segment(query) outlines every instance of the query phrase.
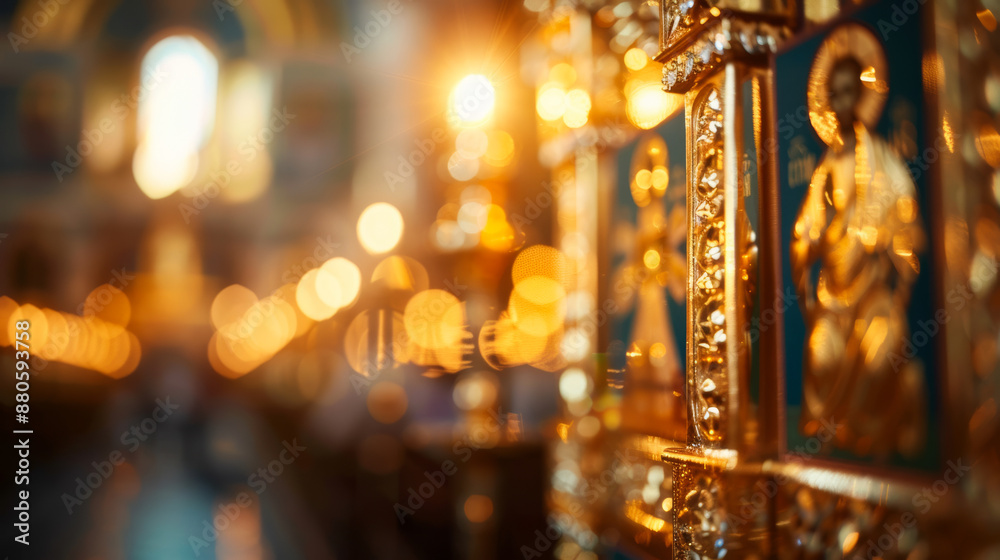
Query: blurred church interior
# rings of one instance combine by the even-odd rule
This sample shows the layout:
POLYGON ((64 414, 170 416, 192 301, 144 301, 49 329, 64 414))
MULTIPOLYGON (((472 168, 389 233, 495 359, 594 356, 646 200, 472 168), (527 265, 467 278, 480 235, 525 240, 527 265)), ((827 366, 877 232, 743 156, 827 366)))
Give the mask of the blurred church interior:
POLYGON ((30 489, 30 510, 7 509, 10 558, 109 560, 478 559, 1000 559, 1000 37, 995 0, 10 0, 0 4, 7 42, 0 50, 0 362, 9 375, 0 390, 11 430, 30 430, 30 472, 7 492, 12 506, 30 489))

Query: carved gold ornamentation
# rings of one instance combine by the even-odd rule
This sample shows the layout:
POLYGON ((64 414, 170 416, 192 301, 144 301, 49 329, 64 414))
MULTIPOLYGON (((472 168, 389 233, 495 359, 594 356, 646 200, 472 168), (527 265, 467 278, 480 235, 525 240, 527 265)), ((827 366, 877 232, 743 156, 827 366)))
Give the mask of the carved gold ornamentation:
POLYGON ((869 90, 866 79, 885 88, 884 77, 876 72, 885 65, 873 51, 878 42, 863 28, 852 24, 832 33, 818 52, 809 83, 810 112, 815 129, 830 146, 813 175, 796 222, 790 252, 793 279, 808 331, 804 362, 804 403, 801 423, 807 436, 823 419, 844 424, 834 443, 862 454, 916 453, 923 447, 924 392, 920 362, 907 359, 904 347, 909 335, 907 315, 911 289, 921 271, 917 255, 924 249, 926 238, 919 216, 915 187, 905 166, 888 144, 865 126, 877 120, 881 94, 869 90), (814 281, 813 266, 820 265, 814 281))
POLYGON ((728 384, 725 373, 726 328, 725 297, 725 232, 723 164, 723 115, 721 94, 718 87, 710 85, 700 92, 693 106, 693 182, 690 195, 691 221, 689 290, 691 294, 689 313, 693 323, 690 332, 694 360, 689 364, 688 389, 694 433, 699 444, 718 447, 724 438, 723 420, 727 405, 728 384))
POLYGON ((688 448, 666 450, 663 458, 673 464, 674 544, 674 559, 769 558, 768 519, 776 490, 760 482, 760 471, 756 469, 744 469, 739 466, 736 454, 729 451, 700 451, 688 448))
POLYGON ((722 483, 716 473, 686 466, 675 466, 674 482, 675 522, 674 528, 675 558, 721 559, 727 555, 726 540, 727 516, 724 502, 722 483))
POLYGON ((666 91, 678 93, 686 92, 715 68, 734 56, 758 57, 775 51, 780 39, 788 34, 783 28, 766 22, 708 18, 705 29, 685 44, 679 41, 659 57, 664 62, 663 73, 663 84, 666 91))
POLYGON ((701 3, 694 0, 664 0, 662 4, 662 17, 661 46, 667 46, 673 44, 681 37, 688 32, 696 20, 696 4, 701 3))
POLYGON ((811 559, 819 560, 833 557, 844 558, 870 558, 918 560, 951 556, 952 551, 941 549, 933 556, 930 543, 921 532, 920 518, 907 509, 899 510, 863 500, 841 496, 797 484, 790 484, 783 489, 786 507, 781 508, 779 544, 780 558, 811 559))

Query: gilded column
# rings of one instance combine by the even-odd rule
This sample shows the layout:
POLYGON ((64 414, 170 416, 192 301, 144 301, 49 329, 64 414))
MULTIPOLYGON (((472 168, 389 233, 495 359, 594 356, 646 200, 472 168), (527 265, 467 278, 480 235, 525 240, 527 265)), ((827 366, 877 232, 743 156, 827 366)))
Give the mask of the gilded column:
POLYGON ((761 461, 774 456, 775 420, 773 367, 774 353, 751 332, 752 317, 773 298, 772 281, 769 262, 758 263, 757 246, 761 232, 761 188, 769 188, 771 162, 759 148, 764 131, 761 115, 770 86, 767 59, 787 33, 793 14, 784 2, 667 0, 662 3, 661 51, 656 59, 663 62, 663 88, 686 96, 688 221, 688 315, 686 399, 689 413, 687 446, 662 452, 673 471, 674 558, 767 555, 771 548, 770 499, 749 509, 745 507, 756 482, 763 480, 761 461))

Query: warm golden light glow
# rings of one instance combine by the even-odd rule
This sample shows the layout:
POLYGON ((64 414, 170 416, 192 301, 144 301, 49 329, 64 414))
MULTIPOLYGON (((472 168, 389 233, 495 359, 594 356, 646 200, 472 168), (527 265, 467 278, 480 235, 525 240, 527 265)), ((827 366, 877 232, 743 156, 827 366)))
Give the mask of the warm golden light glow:
POLYGON ((429 277, 426 268, 416 260, 409 257, 393 255, 380 262, 373 271, 371 277, 371 282, 381 288, 395 291, 410 292, 415 292, 427 289, 429 285, 429 277))
POLYGON ((152 47, 143 59, 141 74, 161 76, 155 88, 149 88, 139 100, 138 119, 138 145, 133 161, 133 175, 141 190, 152 199, 164 198, 188 184, 197 172, 200 151, 211 135, 215 121, 218 63, 214 55, 193 36, 169 36, 152 47))
POLYGON ((486 76, 479 74, 471 74, 459 81, 452 92, 449 105, 450 109, 450 115, 457 124, 465 126, 476 126, 485 122, 492 114, 496 100, 495 88, 486 76))
POLYGON ((464 324, 464 311, 462 303, 452 294, 444 290, 430 289, 415 294, 407 303, 404 315, 404 324, 410 341, 426 349, 441 349, 460 343, 464 324))
POLYGON ((538 275, 550 278, 565 286, 566 276, 566 267, 565 256, 557 249, 543 245, 534 245, 521 251, 512 266, 512 280, 516 284, 529 277, 538 275))
POLYGON ((976 12, 977 17, 987 31, 992 32, 997 29, 997 21, 994 15, 990 9, 984 8, 976 12))
MULTIPOLYGON (((528 290, 521 288, 523 283, 516 286, 510 297, 508 309, 512 321, 517 329, 531 335, 539 337, 546 337, 555 333, 562 328, 565 315, 565 302, 563 297, 547 303, 537 303, 522 294, 528 290)), ((537 293, 532 295, 538 297, 537 293)))
POLYGON ((508 222, 506 218, 506 214, 502 208, 496 205, 491 204, 488 208, 487 213, 486 223, 480 234, 480 240, 483 246, 491 250, 500 251, 508 250, 512 245, 514 241, 514 230, 508 222))
POLYGON ((258 300, 255 294, 244 286, 232 285, 222 290, 214 299, 211 309, 211 318, 216 330, 208 344, 208 357, 210 364, 217 373, 230 378, 237 378, 253 370, 272 358, 294 338, 300 334, 298 312, 287 299, 294 294, 285 286, 269 296, 258 300))
POLYGON ((457 181, 467 181, 473 179, 479 173, 480 167, 479 158, 468 158, 460 152, 456 151, 450 156, 447 166, 449 174, 457 181))
POLYGON ((337 309, 344 308, 354 303, 360 294, 361 280, 360 269, 353 262, 341 257, 336 257, 325 262, 319 269, 316 282, 317 294, 322 301, 329 306, 337 309))
POLYGON ((30 325, 30 345, 39 348, 45 347, 48 336, 48 318, 42 309, 30 304, 20 306, 11 316, 6 326, 8 340, 14 341, 17 332, 15 324, 19 321, 27 320, 30 325))
MULTIPOLYGON (((321 321, 332 317, 338 308, 329 305, 319 296, 317 285, 317 281, 319 278, 319 269, 313 269, 304 274, 297 286, 296 291, 296 302, 300 310, 307 316, 316 321, 321 321)), ((337 296, 339 299, 339 292, 337 296)))
POLYGON ((464 512, 468 520, 473 523, 482 523, 486 521, 492 516, 493 510, 493 503, 488 496, 481 495, 471 495, 466 500, 464 506, 464 512))
POLYGON ((643 256, 643 261, 646 267, 652 270, 654 270, 658 268, 660 264, 660 253, 655 249, 648 249, 643 256))
MULTIPOLYGON (((260 64, 242 59, 228 62, 223 68, 222 81, 220 88, 219 121, 220 151, 221 161, 217 167, 223 167, 230 162, 239 161, 239 173, 228 174, 228 182, 221 191, 220 199, 230 203, 245 203, 256 199, 265 193, 272 179, 273 165, 270 150, 265 148, 255 151, 252 157, 247 157, 246 152, 240 152, 241 145, 245 147, 248 138, 257 136, 270 127, 268 122, 273 104, 272 97, 271 76, 260 64)), ((211 178, 200 184, 196 182, 193 186, 199 193, 211 188, 211 178)))
POLYGON ((538 95, 536 103, 536 109, 538 114, 543 120, 550 121, 560 120, 566 112, 567 108, 566 92, 560 86, 553 84, 547 84, 540 89, 538 95))
POLYGON ((630 80, 625 89, 626 95, 626 117, 636 126, 643 129, 651 129, 657 125, 683 106, 683 96, 667 93, 662 90, 662 85, 655 76, 647 77, 644 72, 644 77, 638 77, 630 80))
POLYGON ((975 145, 981 157, 992 167, 1000 167, 1000 135, 991 122, 985 122, 979 126, 975 139, 975 145))
POLYGON ((150 198, 155 200, 167 197, 189 183, 194 177, 198 167, 198 153, 190 152, 179 154, 169 151, 159 150, 147 144, 140 144, 136 150, 133 162, 133 175, 141 190, 150 198))
POLYGON ((408 362, 407 348, 409 344, 401 313, 387 310, 372 311, 362 311, 352 321, 344 335, 344 355, 351 368, 356 372, 367 377, 376 377, 384 371, 408 362), (373 329, 383 333, 391 333, 391 341, 380 341, 373 345, 370 334, 373 329))
POLYGON ((383 202, 379 202, 369 206, 364 210, 359 218, 357 226, 357 235, 362 246, 371 254, 380 254, 392 250, 399 242, 402 236, 404 226, 402 214, 393 205, 383 202))
POLYGON ((573 367, 565 370, 561 376, 559 382, 559 392, 563 399, 568 402, 581 401, 589 395, 590 383, 586 373, 580 368, 573 367))
POLYGON ((628 518, 634 522, 654 532, 661 532, 668 528, 667 521, 652 515, 643 511, 640 500, 632 500, 627 503, 625 507, 625 513, 628 518))
POLYGON ((496 321, 486 321, 479 335, 480 350, 485 361, 497 370, 515 365, 527 363, 547 371, 557 371, 566 365, 561 346, 564 329, 567 301, 566 294, 567 276, 565 255, 553 247, 538 245, 523 249, 512 265, 513 286, 507 308, 496 321))
POLYGON ((408 400, 405 389, 396 383, 385 381, 380 381, 370 388, 367 399, 367 408, 372 417, 377 421, 384 424, 391 424, 396 422, 405 414, 408 407, 408 400))
POLYGON ((130 313, 131 306, 123 292, 113 288, 117 293, 108 292, 109 285, 102 285, 93 291, 82 308, 84 316, 64 313, 28 304, 21 306, 9 298, 0 296, 0 346, 13 345, 17 321, 30 321, 30 338, 28 343, 32 354, 48 361, 56 361, 73 366, 94 370, 116 379, 124 377, 133 372, 138 365, 141 354, 139 342, 134 334, 125 329, 130 313), (93 305, 106 305, 108 309, 98 308, 93 305))
POLYGON ((625 66, 630 70, 637 71, 642 69, 649 63, 649 58, 643 50, 638 48, 632 48, 625 52, 624 59, 625 66))
POLYGON ((564 85, 569 86, 575 83, 577 79, 577 71, 572 65, 565 62, 560 62, 552 67, 549 72, 549 79, 553 81, 564 85))
POLYGON ((9 346, 13 344, 13 338, 9 332, 16 332, 8 330, 8 324, 14 316, 19 306, 14 300, 6 296, 0 296, 0 346, 9 346))
POLYGON ((453 400, 458 408, 465 411, 491 406, 495 403, 498 396, 497 379, 486 371, 462 377, 455 385, 453 392, 453 400))
POLYGON ((225 288, 217 294, 212 303, 210 310, 210 316, 213 326, 218 330, 231 323, 237 322, 258 300, 257 296, 249 289, 236 283, 225 288))
POLYGON ((483 156, 488 151, 488 134, 478 129, 465 129, 458 134, 455 141, 456 147, 456 151, 463 157, 469 159, 475 159, 483 156))
POLYGON ((406 305, 403 321, 410 344, 407 356, 416 364, 433 367, 439 367, 448 372, 457 372, 467 365, 464 354, 472 349, 465 344, 465 339, 471 339, 471 333, 467 333, 464 304, 452 294, 443 290, 432 289, 416 293, 406 305))
POLYGON ((493 130, 488 133, 488 146, 486 152, 483 157, 484 161, 490 165, 498 167, 502 167, 510 164, 513 158, 515 145, 513 139, 509 133, 501 130, 493 130))
POLYGON ((566 109, 563 118, 564 124, 571 128, 578 128, 587 123, 591 106, 591 101, 588 93, 581 89, 573 89, 566 94, 565 99, 566 109))

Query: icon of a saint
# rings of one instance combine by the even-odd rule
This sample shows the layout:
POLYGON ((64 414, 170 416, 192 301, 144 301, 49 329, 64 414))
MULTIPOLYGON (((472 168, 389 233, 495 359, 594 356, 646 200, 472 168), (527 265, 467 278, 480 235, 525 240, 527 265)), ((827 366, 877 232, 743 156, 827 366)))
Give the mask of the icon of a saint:
POLYGON ((812 177, 792 234, 790 259, 793 279, 807 328, 804 358, 802 429, 807 436, 814 434, 820 424, 826 422, 840 426, 833 444, 860 454, 883 458, 894 452, 911 454, 922 448, 924 435, 923 390, 920 361, 908 359, 904 347, 910 337, 907 314, 913 287, 921 271, 918 256, 926 244, 914 183, 907 169, 890 145, 873 130, 886 99, 888 71, 883 50, 875 35, 860 25, 848 24, 833 31, 820 47, 810 73, 808 96, 811 123, 828 147, 812 177))

